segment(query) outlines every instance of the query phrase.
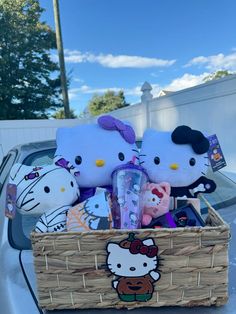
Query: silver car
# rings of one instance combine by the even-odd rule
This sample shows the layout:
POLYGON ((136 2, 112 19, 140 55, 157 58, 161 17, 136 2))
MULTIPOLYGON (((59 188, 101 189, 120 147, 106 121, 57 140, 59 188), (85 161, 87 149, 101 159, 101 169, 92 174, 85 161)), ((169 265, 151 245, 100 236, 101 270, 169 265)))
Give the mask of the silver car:
MULTIPOLYGON (((45 312, 38 307, 37 301, 36 280, 34 272, 32 250, 29 236, 38 218, 23 216, 16 212, 15 220, 10 220, 4 216, 5 202, 9 171, 14 163, 19 162, 28 165, 36 165, 51 164, 56 147, 55 141, 46 141, 44 142, 32 143, 25 145, 16 146, 5 156, 0 169, 0 202, 1 206, 0 221, 0 286, 0 314, 36 314, 45 312)), ((236 183, 220 172, 212 175, 218 186, 218 190, 207 197, 210 202, 215 208, 219 210, 224 219, 231 225, 231 230, 233 237, 236 232, 236 183)), ((229 301, 225 306, 218 308, 213 307, 209 308, 196 308, 192 309, 186 308, 150 308, 133 310, 132 313, 153 313, 158 311, 159 314, 166 313, 204 313, 216 313, 229 314, 236 313, 235 305, 236 301, 236 250, 235 246, 231 245, 230 252, 230 277, 229 293, 230 297, 229 301)), ((76 313, 101 313, 102 310, 70 310, 59 311, 55 310, 50 312, 63 314, 76 313)), ((102 311, 108 313, 115 313, 119 310, 108 309, 102 311)), ((203 208, 203 214, 207 210, 203 208)), ((124 313, 128 311, 123 310, 124 313)))

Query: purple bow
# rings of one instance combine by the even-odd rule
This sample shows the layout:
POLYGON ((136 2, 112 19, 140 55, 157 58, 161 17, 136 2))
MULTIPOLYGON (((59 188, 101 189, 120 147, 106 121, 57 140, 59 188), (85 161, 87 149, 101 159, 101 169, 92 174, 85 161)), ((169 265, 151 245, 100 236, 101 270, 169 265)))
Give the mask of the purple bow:
POLYGON ((80 172, 79 171, 75 171, 75 167, 68 162, 68 161, 63 158, 58 159, 55 163, 55 165, 56 165, 60 167, 64 168, 71 173, 75 174, 73 175, 75 176, 79 176, 80 174, 80 172))
POLYGON ((135 133, 132 127, 123 123, 123 122, 109 115, 106 115, 99 117, 97 121, 100 127, 107 130, 117 130, 125 140, 127 142, 130 144, 134 144, 135 142, 135 133))

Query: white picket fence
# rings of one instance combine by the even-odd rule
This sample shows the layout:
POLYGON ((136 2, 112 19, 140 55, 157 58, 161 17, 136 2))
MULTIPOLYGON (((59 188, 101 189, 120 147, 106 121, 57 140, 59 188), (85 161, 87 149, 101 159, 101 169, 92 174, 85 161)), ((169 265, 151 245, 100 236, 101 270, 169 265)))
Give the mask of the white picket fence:
MULTIPOLYGON (((222 79, 210 82, 190 88, 165 96, 157 98, 153 98, 151 92, 151 85, 144 83, 142 90, 141 102, 134 105, 117 110, 110 114, 124 120, 130 121, 134 127, 138 138, 142 138, 143 132, 148 126, 160 130, 173 130, 177 125, 185 124, 202 131, 209 135, 216 133, 219 139, 228 164, 227 170, 236 172, 236 147, 235 143, 236 135, 236 74, 222 79)), ((55 139, 56 130, 60 127, 77 125, 78 124, 90 123, 93 119, 74 119, 70 120, 36 120, 0 121, 0 154, 5 155, 14 145, 50 139, 55 139)), ((158 146, 158 143, 153 144, 158 146)))

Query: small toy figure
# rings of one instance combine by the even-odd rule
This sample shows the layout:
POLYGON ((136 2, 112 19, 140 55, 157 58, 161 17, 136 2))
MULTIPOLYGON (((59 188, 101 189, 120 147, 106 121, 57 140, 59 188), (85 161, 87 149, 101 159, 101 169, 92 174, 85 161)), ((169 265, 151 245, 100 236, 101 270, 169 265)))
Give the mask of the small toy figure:
POLYGON ((178 208, 174 209, 171 213, 173 218, 175 222, 177 227, 183 227, 192 226, 190 227, 197 226, 205 226, 205 223, 203 219, 196 209, 194 208, 192 204, 188 204, 188 205, 178 208))
MULTIPOLYGON (((16 185, 16 205, 17 209, 21 214, 26 215, 38 216, 40 217, 36 225, 35 232, 51 232, 66 231, 66 215, 68 210, 71 206, 79 198, 79 190, 74 175, 71 174, 69 170, 56 164, 49 165, 41 167, 29 166, 19 164, 15 164, 11 170, 10 175, 10 183, 16 185)), ((58 163, 56 159, 54 163, 58 163)))
POLYGON ((89 198, 85 201, 69 209, 67 216, 67 231, 77 231, 81 232, 82 231, 111 229, 111 221, 112 223, 111 214, 111 203, 110 196, 108 192, 101 192, 89 198))
POLYGON ((121 301, 130 302, 136 301, 145 302, 151 299, 154 289, 153 283, 160 279, 160 274, 157 270, 159 264, 158 253, 158 248, 155 244, 152 238, 141 240, 134 237, 134 233, 130 233, 128 238, 118 243, 110 242, 107 246, 107 265, 111 273, 117 276, 117 279, 112 281, 112 286, 117 292, 121 301))
POLYGON ((146 226, 150 224, 152 219, 155 218, 159 217, 165 214, 169 211, 170 199, 170 190, 171 192, 170 184, 166 182, 162 182, 158 184, 150 183, 146 183, 148 184, 144 185, 141 193, 141 205, 143 212, 142 225, 146 226))
POLYGON ((188 219, 188 217, 185 211, 182 211, 178 213, 175 216, 175 221, 177 225, 177 227, 196 226, 196 220, 194 219, 188 219))

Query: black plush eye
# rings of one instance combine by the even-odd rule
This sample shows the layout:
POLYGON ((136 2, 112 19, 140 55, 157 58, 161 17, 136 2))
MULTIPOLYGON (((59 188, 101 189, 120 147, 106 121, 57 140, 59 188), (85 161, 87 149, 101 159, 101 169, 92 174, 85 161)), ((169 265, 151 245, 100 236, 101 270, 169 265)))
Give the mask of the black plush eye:
POLYGON ((152 198, 152 201, 155 202, 155 198, 152 198))
POLYGON ((124 154, 123 154, 121 151, 118 155, 119 160, 123 161, 125 158, 124 154))
POLYGON ((191 158, 189 161, 189 163, 192 167, 193 166, 197 163, 196 162, 195 158, 191 158))
POLYGON ((145 261, 143 264, 144 267, 147 267, 147 263, 145 261))
POLYGON ((75 162, 78 166, 79 165, 82 163, 82 157, 80 156, 76 156, 75 158, 75 162))
POLYGON ((49 193, 50 192, 50 188, 47 186, 45 186, 44 189, 45 193, 49 193))
POLYGON ((154 159, 154 162, 157 166, 160 162, 160 158, 156 156, 154 159))
POLYGON ((70 183, 72 187, 74 187, 74 183, 71 181, 70 183))
POLYGON ((98 208, 99 206, 99 204, 97 204, 96 203, 95 208, 98 208))
POLYGON ((117 268, 121 268, 121 264, 117 264, 117 268))

